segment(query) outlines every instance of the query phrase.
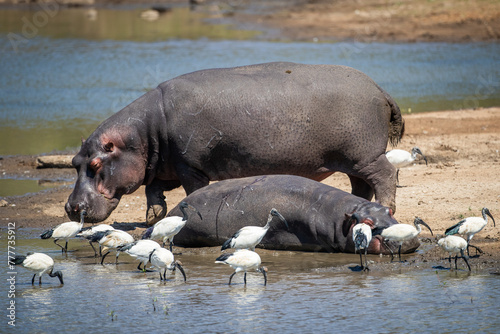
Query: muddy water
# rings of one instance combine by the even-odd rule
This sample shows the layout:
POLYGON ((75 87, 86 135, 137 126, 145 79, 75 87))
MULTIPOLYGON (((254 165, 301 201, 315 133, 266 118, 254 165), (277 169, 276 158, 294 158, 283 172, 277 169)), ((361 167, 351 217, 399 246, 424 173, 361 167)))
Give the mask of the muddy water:
MULTIPOLYGON (((18 230, 16 242, 16 252, 39 251, 50 255, 56 260, 56 269, 64 272, 65 286, 59 286, 57 278, 44 277, 42 285, 31 286, 32 273, 21 267, 16 267, 16 298, 16 319, 16 327, 24 332, 90 332, 145 331, 192 333, 223 332, 253 333, 258 332, 300 332, 304 333, 351 332, 426 333, 431 331, 443 333, 472 332, 494 333, 499 329, 498 307, 500 300, 500 281, 498 276, 460 271, 438 270, 424 266, 403 272, 376 270, 366 273, 349 270, 357 265, 358 256, 351 254, 335 254, 258 251, 269 270, 268 285, 264 287, 261 273, 249 273, 247 286, 243 285, 241 273, 236 275, 231 286, 226 285, 232 270, 226 266, 213 263, 219 252, 214 249, 197 250, 176 248, 183 253, 176 256, 186 269, 187 283, 183 283, 181 274, 167 274, 169 281, 161 283, 157 272, 141 273, 136 268, 137 262, 125 254, 120 256, 118 265, 111 264, 113 256, 107 258, 104 267, 99 264, 87 243, 77 240, 70 240, 68 255, 63 255, 51 241, 32 238, 40 232, 36 230, 26 231, 18 230)), ((2 283, 0 293, 7 296, 8 284, 2 283)), ((372 256, 371 261, 384 262, 389 260, 372 256)), ((4 316, 0 328, 8 327, 4 316)), ((9 301, 3 298, 4 313, 9 301)), ((0 253, 6 259, 6 247, 0 253)), ((6 241, 6 234, 2 232, 1 239, 6 241)), ((2 272, 7 277, 8 268, 2 272)))

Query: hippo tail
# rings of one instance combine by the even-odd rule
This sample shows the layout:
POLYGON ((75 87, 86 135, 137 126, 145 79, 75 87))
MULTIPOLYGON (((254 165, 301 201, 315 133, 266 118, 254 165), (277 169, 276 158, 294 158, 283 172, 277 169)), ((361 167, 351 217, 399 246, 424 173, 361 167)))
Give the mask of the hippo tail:
POLYGON ((389 106, 391 110, 391 114, 389 130, 389 142, 393 147, 398 145, 402 138, 404 134, 405 130, 405 125, 404 120, 402 117, 401 112, 399 107, 395 101, 389 94, 379 87, 379 88, 384 95, 389 106))

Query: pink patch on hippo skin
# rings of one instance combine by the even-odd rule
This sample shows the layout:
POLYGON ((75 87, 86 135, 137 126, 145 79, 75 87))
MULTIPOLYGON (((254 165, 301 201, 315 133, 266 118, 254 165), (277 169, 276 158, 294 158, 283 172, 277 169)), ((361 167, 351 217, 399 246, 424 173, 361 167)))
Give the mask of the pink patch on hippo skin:
POLYGON ((111 191, 102 184, 102 182, 100 182, 97 187, 98 192, 103 195, 106 199, 112 199, 114 195, 111 191))
POLYGON ((92 170, 96 173, 102 168, 102 159, 100 158, 96 158, 92 159, 89 165, 92 170))
POLYGON ((373 230, 375 228, 373 220, 369 219, 370 218, 367 218, 363 219, 361 223, 363 223, 369 226, 371 226, 369 227, 373 230))

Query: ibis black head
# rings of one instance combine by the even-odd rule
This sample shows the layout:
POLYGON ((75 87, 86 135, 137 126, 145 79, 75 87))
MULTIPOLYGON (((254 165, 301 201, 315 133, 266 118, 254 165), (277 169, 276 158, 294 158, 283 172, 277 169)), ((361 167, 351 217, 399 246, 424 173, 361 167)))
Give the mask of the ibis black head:
POLYGON ((287 227, 288 228, 289 228, 288 224, 285 218, 274 208, 272 208, 270 212, 271 215, 274 216, 278 217, 281 221, 283 221, 287 227))
POLYGON ((258 269, 258 271, 262 273, 264 277, 264 286, 266 286, 267 282, 267 271, 268 271, 267 267, 263 266, 258 269))
POLYGON ((182 266, 182 263, 179 261, 175 261, 174 264, 174 268, 178 268, 183 276, 184 280, 185 283, 186 281, 186 275, 184 270, 182 266))
POLYGON ((49 273, 50 278, 51 277, 58 277, 59 280, 62 285, 64 285, 63 279, 63 275, 61 271, 57 271, 52 273, 49 273))
POLYGON ((416 156, 416 154, 418 154, 422 155, 423 158, 426 163, 427 166, 428 164, 428 162, 426 157, 418 147, 414 147, 412 150, 412 155, 416 156))
POLYGON ((483 217, 486 221, 486 215, 487 215, 492 219, 494 227, 495 225, 495 221, 488 208, 483 208, 482 211, 483 217))
POLYGON ((422 225, 429 229, 429 230, 431 233, 432 236, 433 234, 433 233, 431 229, 423 220, 418 217, 415 217, 414 223, 416 227, 417 223, 418 224, 422 225))

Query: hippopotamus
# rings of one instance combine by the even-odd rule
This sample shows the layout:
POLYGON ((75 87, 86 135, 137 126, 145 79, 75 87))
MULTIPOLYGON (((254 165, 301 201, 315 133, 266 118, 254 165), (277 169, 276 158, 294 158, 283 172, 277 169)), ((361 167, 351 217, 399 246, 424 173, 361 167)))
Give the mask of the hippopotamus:
POLYGON ((404 131, 404 122, 396 102, 368 76, 350 67, 330 65, 308 65, 285 62, 276 62, 239 67, 202 70, 180 76, 162 83, 101 123, 82 145, 72 162, 78 173, 76 183, 65 207, 68 217, 78 220, 80 210, 87 210, 85 221, 95 223, 106 219, 116 207, 123 195, 132 193, 142 185, 146 186, 147 209, 146 220, 150 225, 164 217, 167 211, 164 192, 182 186, 188 195, 213 181, 269 174, 287 174, 301 176, 320 181, 335 172, 343 172, 349 176, 353 194, 371 200, 374 194, 378 202, 395 210, 396 170, 386 158, 385 153, 389 140, 394 146, 400 141, 404 131))
MULTIPOLYGON (((380 234, 383 229, 399 223, 394 217, 391 209, 314 180, 298 176, 286 175, 266 175, 226 180, 213 183, 190 194, 183 201, 197 208, 203 217, 203 221, 193 216, 189 219, 184 227, 176 236, 176 246, 192 247, 220 246, 243 226, 265 226, 270 208, 275 208, 287 222, 288 228, 285 224, 277 223, 271 225, 258 247, 269 249, 307 251, 338 252, 354 253, 355 248, 352 238, 352 228, 356 222, 368 224, 371 228, 373 237, 368 249, 369 254, 390 254, 399 247, 399 243, 383 240, 380 234), (358 220, 351 219, 355 213, 358 220)), ((415 251, 420 246, 419 239, 415 238, 402 244, 402 252, 407 253, 415 251)), ((180 216, 181 212, 178 206, 169 211, 168 216, 180 216)))

